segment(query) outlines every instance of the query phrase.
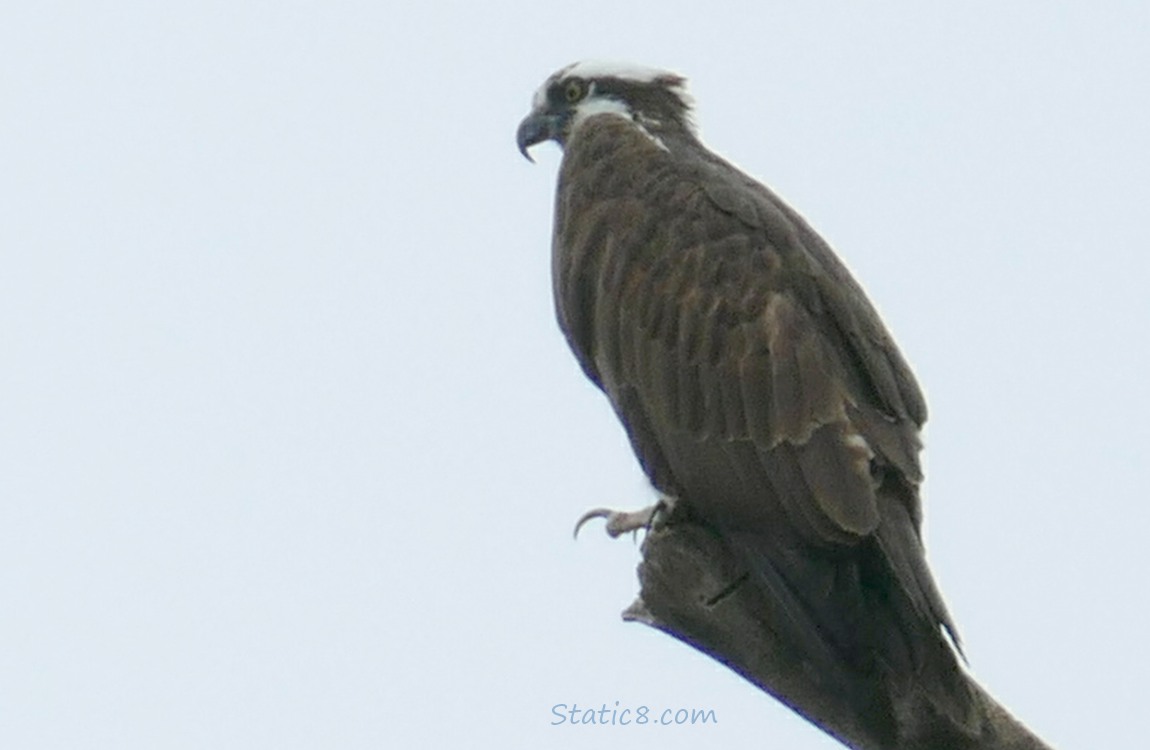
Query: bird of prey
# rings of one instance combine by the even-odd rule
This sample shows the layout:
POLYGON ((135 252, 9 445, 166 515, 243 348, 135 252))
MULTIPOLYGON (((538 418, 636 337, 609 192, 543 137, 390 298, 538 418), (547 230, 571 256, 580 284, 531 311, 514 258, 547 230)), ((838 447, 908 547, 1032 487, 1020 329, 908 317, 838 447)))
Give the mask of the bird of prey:
MULTIPOLYGON (((959 675, 957 632, 925 561, 921 535, 919 434, 927 415, 924 398, 906 362, 863 291, 825 241, 778 195, 701 145, 683 76, 638 66, 583 62, 560 69, 542 84, 516 134, 520 151, 550 139, 562 147, 552 242, 553 291, 559 324, 584 373, 607 395, 646 474, 661 497, 713 528, 737 555, 820 667, 852 674, 876 674, 925 692, 939 713, 961 724, 969 717, 971 697, 959 675)), ((642 524, 645 515, 614 514, 607 520, 615 532, 642 524)))

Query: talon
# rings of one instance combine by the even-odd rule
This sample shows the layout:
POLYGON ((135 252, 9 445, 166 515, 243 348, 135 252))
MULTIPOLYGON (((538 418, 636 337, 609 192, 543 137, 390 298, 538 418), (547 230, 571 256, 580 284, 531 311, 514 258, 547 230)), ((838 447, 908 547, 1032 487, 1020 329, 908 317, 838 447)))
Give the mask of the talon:
POLYGON ((637 537, 638 530, 646 530, 650 528, 661 507, 659 503, 650 507, 637 511, 628 512, 599 508, 589 511, 582 516, 577 523, 574 532, 576 538, 583 524, 594 518, 606 518, 606 532, 612 538, 616 538, 627 532, 634 532, 637 537))
POLYGON ((573 538, 577 539, 579 533, 583 525, 590 520, 596 518, 605 518, 609 521, 613 511, 605 508, 598 508, 588 511, 579 518, 574 529, 573 538))

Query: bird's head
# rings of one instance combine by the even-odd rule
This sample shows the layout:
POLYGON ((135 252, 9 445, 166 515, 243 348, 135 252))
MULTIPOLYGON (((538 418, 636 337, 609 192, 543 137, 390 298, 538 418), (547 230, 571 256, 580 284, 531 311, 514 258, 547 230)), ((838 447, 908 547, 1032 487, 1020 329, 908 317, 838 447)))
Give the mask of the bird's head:
POLYGON ((611 114, 626 118, 637 124, 646 134, 657 140, 660 132, 676 129, 692 132, 691 113, 692 103, 682 76, 667 71, 625 64, 587 61, 572 64, 552 74, 534 94, 531 111, 518 127, 517 142, 520 150, 528 160, 532 160, 528 152, 529 147, 547 140, 554 140, 562 147, 581 124, 594 115, 611 114))

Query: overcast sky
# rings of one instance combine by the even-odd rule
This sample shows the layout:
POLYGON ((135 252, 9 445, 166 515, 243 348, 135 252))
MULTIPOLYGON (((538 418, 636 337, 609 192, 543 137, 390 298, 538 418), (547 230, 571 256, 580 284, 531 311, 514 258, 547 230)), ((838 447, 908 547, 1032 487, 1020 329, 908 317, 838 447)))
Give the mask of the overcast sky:
POLYGON ((690 77, 704 141, 791 200, 847 261, 884 315, 929 396, 925 499, 928 556, 962 633, 976 678, 1056 747, 1134 747, 1144 744, 1150 399, 1150 5, 1144 3, 727 3, 581 3, 194 2, 118 2, 8 2, 0 31, 0 747, 15 749, 507 747, 698 747, 700 743, 800 750, 838 745, 721 666, 663 635, 618 618, 637 591, 638 546, 590 529, 573 543, 571 525, 590 506, 640 507, 653 499, 605 399, 584 380, 553 322, 549 272, 550 221, 559 149, 541 146, 532 167, 516 153, 513 134, 535 88, 556 68, 582 58, 622 59, 674 69, 690 77), (611 706, 714 710, 717 726, 554 727, 553 705, 611 706))

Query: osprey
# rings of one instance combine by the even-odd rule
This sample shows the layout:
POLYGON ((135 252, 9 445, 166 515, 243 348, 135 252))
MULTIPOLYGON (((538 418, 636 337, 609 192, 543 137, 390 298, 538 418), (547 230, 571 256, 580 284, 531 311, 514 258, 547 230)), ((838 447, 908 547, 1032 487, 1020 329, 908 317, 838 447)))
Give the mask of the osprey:
MULTIPOLYGON (((962 727, 970 715, 971 697, 959 676, 957 631, 926 564, 921 537, 919 434, 927 415, 924 398, 906 362, 863 291, 823 239, 776 194, 702 146, 692 123, 692 102, 680 75, 648 68, 583 62, 560 69, 539 88, 516 136, 521 151, 549 139, 564 148, 554 212, 553 285, 558 322, 584 373, 607 395, 648 478, 663 499, 709 526, 734 550, 817 666, 834 674, 872 674, 928 694, 936 709, 962 727)), ((591 512, 606 517, 612 534, 646 525, 651 514, 591 512)))

